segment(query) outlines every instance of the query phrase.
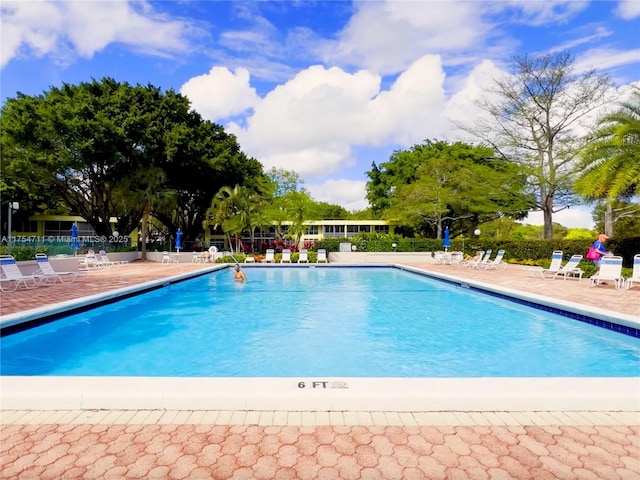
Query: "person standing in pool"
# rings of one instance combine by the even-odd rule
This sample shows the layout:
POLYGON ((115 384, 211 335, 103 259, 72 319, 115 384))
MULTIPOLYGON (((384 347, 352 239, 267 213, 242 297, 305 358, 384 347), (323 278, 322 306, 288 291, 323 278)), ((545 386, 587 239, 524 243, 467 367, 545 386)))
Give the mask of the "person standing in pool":
POLYGON ((247 280, 246 276, 242 270, 241 269, 239 264, 235 264, 235 268, 234 277, 235 280, 241 282, 246 282, 247 280))

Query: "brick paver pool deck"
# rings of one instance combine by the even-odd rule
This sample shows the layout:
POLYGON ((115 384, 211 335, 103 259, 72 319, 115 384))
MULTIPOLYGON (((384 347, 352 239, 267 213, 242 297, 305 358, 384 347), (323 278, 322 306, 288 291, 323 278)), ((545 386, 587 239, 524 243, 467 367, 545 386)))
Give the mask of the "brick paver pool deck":
MULTIPOLYGON (((329 479, 614 479, 627 480, 640 479, 640 383, 639 379, 639 405, 634 412, 333 412, 127 410, 57 411, 0 410, 0 479, 329 479)), ((552 280, 525 276, 520 268, 512 265, 505 271, 478 271, 441 265, 422 265, 424 269, 632 315, 640 317, 640 288, 616 291, 612 284, 590 288, 588 280, 552 280)), ((0 294, 0 316, 207 267, 195 264, 160 265, 149 262, 136 262, 130 265, 93 272, 79 282, 0 294)))

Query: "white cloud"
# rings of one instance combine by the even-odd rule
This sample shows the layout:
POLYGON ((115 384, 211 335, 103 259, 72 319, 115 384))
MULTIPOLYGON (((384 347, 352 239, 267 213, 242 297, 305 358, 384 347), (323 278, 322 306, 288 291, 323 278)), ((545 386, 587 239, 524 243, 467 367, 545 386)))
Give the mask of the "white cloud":
POLYGON ((211 121, 215 121, 239 114, 251 108, 260 101, 255 89, 249 85, 250 76, 248 70, 239 68, 232 72, 225 67, 214 67, 206 74, 191 78, 181 87, 180 92, 189 98, 192 108, 197 111, 205 118, 211 121))
MULTIPOLYGON (((593 221, 590 208, 583 206, 576 206, 553 214, 553 222, 568 228, 583 228, 592 229, 596 226, 593 221)), ((538 225, 544 225, 543 215, 541 211, 529 213, 528 217, 522 221, 523 224, 538 225)))
POLYGON ((198 33, 196 28, 185 22, 154 13, 147 2, 136 2, 116 1, 106 2, 56 1, 43 0, 24 2, 3 2, 1 23, 2 33, 2 67, 17 56, 40 56, 51 55, 56 61, 64 62, 76 55, 88 59, 112 43, 120 43, 142 53, 162 56, 187 51, 189 47, 188 36, 198 33))
POLYGON ((541 1, 523 0, 506 0, 499 2, 495 2, 494 5, 501 9, 514 8, 519 14, 519 18, 513 19, 524 24, 538 26, 548 24, 561 24, 565 23, 570 19, 588 7, 589 2, 582 0, 545 0, 541 1))
POLYGON ((619 17, 625 20, 631 20, 640 17, 640 2, 637 0, 620 0, 615 11, 615 12, 619 17))
POLYGON ((305 184, 305 188, 316 201, 325 201, 329 203, 341 205, 349 211, 368 209, 368 203, 366 199, 366 182, 351 180, 341 179, 339 180, 328 180, 320 184, 305 184))
POLYGON ((640 49, 622 50, 618 50, 602 48, 592 49, 585 52, 577 58, 574 66, 577 72, 584 72, 591 69, 608 70, 614 67, 640 63, 640 49))
POLYGON ((355 2, 356 11, 336 41, 328 41, 319 45, 318 50, 324 61, 330 64, 352 65, 382 74, 396 73, 405 69, 416 59, 428 53, 458 52, 470 48, 475 50, 480 47, 492 27, 483 20, 481 14, 483 4, 471 2, 412 2, 387 1, 385 2, 355 2))
POLYGON ((445 76, 438 56, 427 55, 416 61, 386 90, 380 91, 380 76, 364 70, 351 74, 336 67, 327 69, 321 66, 314 66, 300 72, 293 79, 269 92, 255 107, 253 115, 247 119, 246 128, 232 122, 227 128, 230 132, 236 134, 245 151, 263 163, 267 168, 278 167, 296 171, 306 180, 336 172, 340 167, 352 165, 351 148, 358 145, 380 146, 392 143, 407 146, 444 134, 448 124, 442 113, 445 103, 443 84, 445 76))

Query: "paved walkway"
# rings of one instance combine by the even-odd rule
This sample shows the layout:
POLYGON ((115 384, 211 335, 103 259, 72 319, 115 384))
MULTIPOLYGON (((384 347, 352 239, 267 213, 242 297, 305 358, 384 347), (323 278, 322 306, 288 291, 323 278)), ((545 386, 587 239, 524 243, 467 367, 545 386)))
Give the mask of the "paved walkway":
MULTIPOLYGON (((261 412, 101 411, 2 411, 0 418, 0 479, 186 479, 557 479, 640 480, 640 404, 636 412, 431 412, 414 413, 378 412, 261 412)), ((426 265, 422 268, 538 294, 640 316, 640 288, 618 292, 611 286, 589 287, 588 280, 554 280, 528 277, 516 266, 503 271, 480 272, 448 266, 426 265)), ((0 311, 2 315, 206 267, 202 265, 157 265, 145 261, 92 273, 77 283, 0 294, 0 311)))

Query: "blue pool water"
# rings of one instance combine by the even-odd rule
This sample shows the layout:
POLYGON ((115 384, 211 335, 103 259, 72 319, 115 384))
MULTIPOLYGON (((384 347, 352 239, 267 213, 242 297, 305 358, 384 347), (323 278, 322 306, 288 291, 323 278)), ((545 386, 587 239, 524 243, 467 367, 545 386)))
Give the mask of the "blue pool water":
POLYGON ((397 377, 615 377, 640 375, 640 340, 605 329, 402 270, 390 268, 245 268, 249 281, 245 284, 234 282, 231 269, 222 270, 2 337, 1 374, 6 375, 170 376, 261 377, 272 376, 397 377))

